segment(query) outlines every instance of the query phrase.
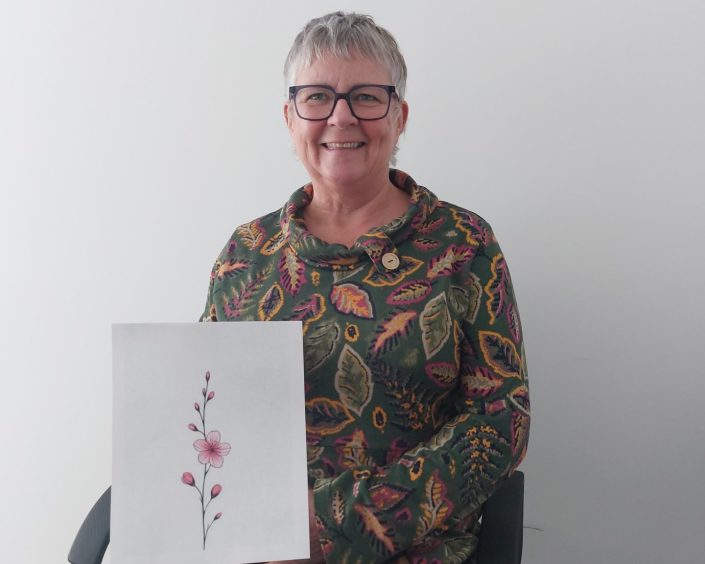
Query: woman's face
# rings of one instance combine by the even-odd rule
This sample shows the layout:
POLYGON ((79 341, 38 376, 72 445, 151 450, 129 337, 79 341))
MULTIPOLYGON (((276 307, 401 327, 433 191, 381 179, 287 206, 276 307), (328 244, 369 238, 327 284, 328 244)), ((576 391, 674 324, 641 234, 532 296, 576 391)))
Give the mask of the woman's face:
MULTIPOLYGON (((336 105, 332 114, 327 120, 310 121, 299 118, 292 101, 288 101, 284 107, 285 119, 298 155, 315 186, 323 184, 331 188, 339 188, 368 181, 375 182, 388 178, 388 169, 393 149, 406 123, 408 112, 408 105, 393 97, 387 117, 372 121, 359 120, 354 117, 346 101, 341 99, 336 105), (354 143, 344 147, 336 144, 354 143)), ((295 85, 310 84, 328 85, 340 93, 348 92, 353 86, 361 84, 391 84, 390 74, 382 64, 364 57, 341 59, 330 57, 314 61, 311 66, 298 71, 295 81, 295 85)))

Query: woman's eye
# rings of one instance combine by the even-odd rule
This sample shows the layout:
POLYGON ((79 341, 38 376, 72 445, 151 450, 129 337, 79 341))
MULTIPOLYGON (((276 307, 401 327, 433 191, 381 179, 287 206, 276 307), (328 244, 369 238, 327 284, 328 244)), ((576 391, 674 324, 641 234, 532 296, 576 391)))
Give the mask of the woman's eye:
POLYGON ((329 94, 325 92, 315 92, 307 95, 306 100, 307 103, 315 103, 326 102, 329 98, 329 94))

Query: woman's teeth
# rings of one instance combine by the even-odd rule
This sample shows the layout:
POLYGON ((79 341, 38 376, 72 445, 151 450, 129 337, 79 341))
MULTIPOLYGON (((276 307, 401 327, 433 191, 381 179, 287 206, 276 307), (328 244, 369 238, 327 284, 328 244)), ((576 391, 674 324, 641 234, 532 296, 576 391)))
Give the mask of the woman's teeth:
POLYGON ((342 143, 323 143, 324 146, 329 149, 352 149, 361 147, 365 143, 359 142, 346 142, 342 143))

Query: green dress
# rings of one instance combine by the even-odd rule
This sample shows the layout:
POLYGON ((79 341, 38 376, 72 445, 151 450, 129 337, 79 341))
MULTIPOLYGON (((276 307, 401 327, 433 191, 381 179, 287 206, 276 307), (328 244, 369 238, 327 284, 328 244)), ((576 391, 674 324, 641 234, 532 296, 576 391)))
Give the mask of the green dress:
POLYGON ((480 506, 518 465, 525 455, 530 419, 526 367, 519 316, 507 265, 490 226, 478 215, 440 200, 402 171, 390 169, 390 180, 411 197, 407 214, 360 237, 352 248, 323 242, 307 232, 301 213, 313 196, 310 184, 296 191, 283 208, 237 228, 213 267, 203 321, 272 320, 302 320, 304 347, 308 465, 322 547, 328 563, 412 562, 420 564, 466 562, 476 549, 480 506))

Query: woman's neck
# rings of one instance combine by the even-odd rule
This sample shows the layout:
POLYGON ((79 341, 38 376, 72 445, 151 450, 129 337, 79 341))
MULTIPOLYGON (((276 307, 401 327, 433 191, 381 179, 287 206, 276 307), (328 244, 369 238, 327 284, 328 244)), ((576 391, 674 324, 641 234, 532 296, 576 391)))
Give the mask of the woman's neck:
POLYGON ((410 200, 409 196, 386 179, 385 183, 370 189, 369 184, 365 190, 353 188, 341 188, 331 189, 325 186, 313 184, 313 199, 303 211, 303 216, 307 229, 315 236, 329 243, 339 243, 351 247, 357 238, 372 228, 384 225, 406 213, 410 200))

